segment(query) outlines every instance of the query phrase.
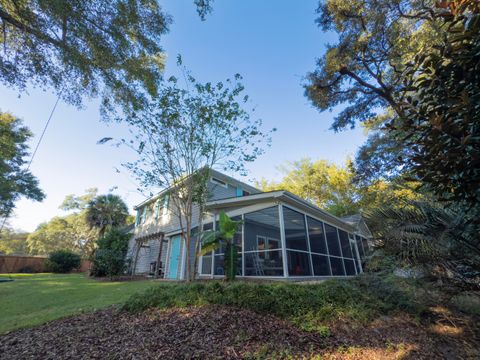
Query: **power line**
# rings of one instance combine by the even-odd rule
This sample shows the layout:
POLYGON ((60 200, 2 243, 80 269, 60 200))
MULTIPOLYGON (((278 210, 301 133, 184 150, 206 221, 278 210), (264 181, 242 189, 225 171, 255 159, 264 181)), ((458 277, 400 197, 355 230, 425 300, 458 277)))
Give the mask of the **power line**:
MULTIPOLYGON (((56 101, 48 118, 38 141, 33 152, 27 167, 26 170, 29 170, 32 163, 34 159, 40 145, 42 141, 52 118, 57 106, 60 99, 60 95, 58 95, 56 101)), ((10 214, 13 208, 13 206, 11 206, 8 210, 3 220, 2 224, 0 228, 0 234, 3 229, 10 214)))

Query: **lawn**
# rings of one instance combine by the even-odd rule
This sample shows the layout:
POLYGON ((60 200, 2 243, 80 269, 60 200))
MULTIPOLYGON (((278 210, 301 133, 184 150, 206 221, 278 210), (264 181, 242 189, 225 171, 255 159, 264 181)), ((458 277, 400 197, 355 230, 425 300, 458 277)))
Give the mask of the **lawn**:
POLYGON ((103 308, 113 304, 122 303, 134 293, 143 290, 152 285, 152 281, 108 282, 101 282, 87 278, 84 274, 67 274, 63 275, 47 274, 12 274, 13 282, 0 283, 0 334, 18 328, 41 324, 48 321, 83 312, 103 308))

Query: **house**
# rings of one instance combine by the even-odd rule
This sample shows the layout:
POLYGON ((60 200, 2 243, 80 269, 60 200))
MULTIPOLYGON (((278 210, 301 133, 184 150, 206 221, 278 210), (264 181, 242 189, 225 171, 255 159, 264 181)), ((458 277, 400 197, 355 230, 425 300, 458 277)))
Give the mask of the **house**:
MULTIPOLYGON (((243 222, 234 239, 239 249, 238 277, 278 279, 303 279, 354 276, 362 272, 362 262, 370 247, 371 234, 362 218, 358 215, 342 218, 337 217, 287 191, 280 191, 263 192, 249 185, 212 169, 209 181, 209 197, 203 222, 204 229, 215 229, 218 224, 218 215, 223 210, 232 218, 243 222)), ((159 270, 161 277, 172 279, 184 279, 186 271, 186 252, 178 217, 172 210, 169 197, 169 188, 136 206, 137 220, 134 235, 129 245, 129 256, 136 258, 133 265, 136 273, 152 273, 159 270)), ((197 271, 200 278, 223 277, 224 255, 220 249, 199 258, 197 271)), ((195 210, 192 232, 198 232, 198 207, 195 210)))

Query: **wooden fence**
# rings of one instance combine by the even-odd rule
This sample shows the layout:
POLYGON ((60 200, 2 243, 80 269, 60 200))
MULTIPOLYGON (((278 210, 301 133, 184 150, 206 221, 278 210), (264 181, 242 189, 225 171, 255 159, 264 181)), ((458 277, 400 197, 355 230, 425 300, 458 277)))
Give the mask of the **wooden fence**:
MULTIPOLYGON (((45 272, 45 262, 48 257, 40 256, 28 256, 6 255, 0 255, 0 273, 8 273, 31 272, 45 272)), ((89 260, 82 260, 81 265, 79 269, 76 270, 79 272, 85 272, 90 269, 91 263, 89 260)))

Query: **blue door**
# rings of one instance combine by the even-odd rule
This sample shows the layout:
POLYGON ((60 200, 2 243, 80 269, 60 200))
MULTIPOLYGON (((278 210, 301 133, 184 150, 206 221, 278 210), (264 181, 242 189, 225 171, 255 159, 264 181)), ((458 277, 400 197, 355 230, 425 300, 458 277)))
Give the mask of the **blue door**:
POLYGON ((171 279, 176 279, 179 272, 179 267, 181 260, 180 252, 181 248, 181 237, 180 235, 171 238, 170 252, 169 261, 169 265, 168 278, 171 279))

